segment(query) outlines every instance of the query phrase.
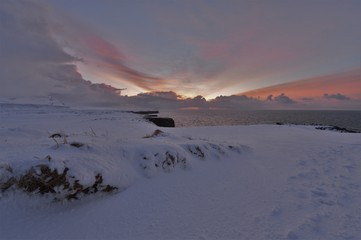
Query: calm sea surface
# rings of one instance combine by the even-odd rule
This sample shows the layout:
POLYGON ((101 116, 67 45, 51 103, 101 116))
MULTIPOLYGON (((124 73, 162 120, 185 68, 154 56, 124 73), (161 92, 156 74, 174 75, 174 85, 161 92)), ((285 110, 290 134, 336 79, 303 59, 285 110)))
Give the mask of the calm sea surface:
POLYGON ((314 124, 319 125, 328 125, 341 127, 356 131, 361 132, 361 111, 305 111, 273 110, 226 110, 178 110, 176 111, 161 111, 160 116, 168 117, 172 117, 175 121, 177 127, 202 126, 240 125, 267 124, 285 123, 294 124, 310 125, 314 124))

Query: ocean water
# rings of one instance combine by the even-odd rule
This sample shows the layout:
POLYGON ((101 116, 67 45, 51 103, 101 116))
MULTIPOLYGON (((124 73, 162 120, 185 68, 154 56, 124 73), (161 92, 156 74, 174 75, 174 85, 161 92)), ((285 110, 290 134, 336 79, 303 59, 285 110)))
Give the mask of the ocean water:
POLYGON ((239 125, 270 124, 282 123, 286 124, 309 125, 323 125, 336 126, 350 130, 361 132, 361 111, 338 111, 292 110, 213 110, 175 110, 173 111, 161 111, 160 116, 167 117, 172 117, 175 121, 176 127, 207 126, 239 125))

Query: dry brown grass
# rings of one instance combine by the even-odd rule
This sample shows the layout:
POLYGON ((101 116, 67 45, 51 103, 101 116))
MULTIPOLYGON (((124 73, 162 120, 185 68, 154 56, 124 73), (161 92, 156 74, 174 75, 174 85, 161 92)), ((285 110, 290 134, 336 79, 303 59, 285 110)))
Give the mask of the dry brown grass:
POLYGON ((164 132, 158 129, 156 130, 152 133, 152 134, 144 136, 143 138, 150 138, 158 136, 164 133, 164 132))

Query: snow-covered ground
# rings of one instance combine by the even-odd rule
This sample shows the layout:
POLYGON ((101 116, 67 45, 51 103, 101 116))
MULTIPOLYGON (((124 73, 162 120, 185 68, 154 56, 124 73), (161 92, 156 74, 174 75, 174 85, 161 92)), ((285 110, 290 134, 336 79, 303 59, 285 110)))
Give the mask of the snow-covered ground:
POLYGON ((361 239, 361 133, 343 133, 317 130, 310 126, 278 126, 268 125, 188 128, 160 128, 144 121, 140 116, 117 110, 101 109, 77 109, 65 107, 61 104, 38 104, 28 105, 3 101, 0 106, 0 183, 4 184, 12 178, 18 181, 2 192, 0 198, 0 239, 361 239), (56 186, 48 193, 41 195, 39 189, 30 191, 28 186, 19 184, 20 179, 29 172, 35 176, 42 175, 42 166, 65 176, 73 189, 56 186), (108 185, 114 188, 110 193, 101 191, 108 185), (81 191, 75 189, 75 181, 82 186, 81 191), (96 194, 87 194, 86 190, 96 194))

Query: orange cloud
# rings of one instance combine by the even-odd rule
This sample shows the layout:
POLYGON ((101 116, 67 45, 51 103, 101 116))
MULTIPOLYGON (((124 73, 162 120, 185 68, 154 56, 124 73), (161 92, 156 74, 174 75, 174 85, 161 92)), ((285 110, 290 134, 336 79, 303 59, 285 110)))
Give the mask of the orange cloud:
POLYGON ((361 99, 361 69, 357 69, 337 74, 316 77, 277 85, 241 93, 240 94, 244 94, 248 96, 254 97, 267 98, 270 94, 277 95, 285 93, 289 96, 295 99, 312 98, 321 98, 324 94, 329 93, 341 93, 349 97, 357 99, 361 99))

